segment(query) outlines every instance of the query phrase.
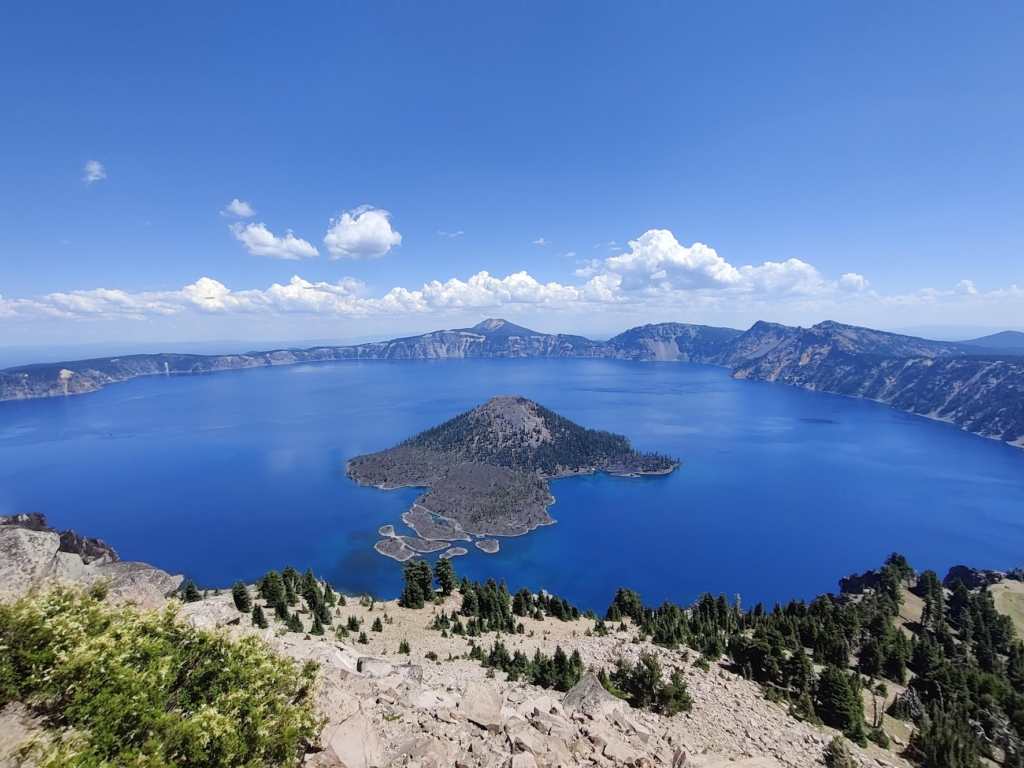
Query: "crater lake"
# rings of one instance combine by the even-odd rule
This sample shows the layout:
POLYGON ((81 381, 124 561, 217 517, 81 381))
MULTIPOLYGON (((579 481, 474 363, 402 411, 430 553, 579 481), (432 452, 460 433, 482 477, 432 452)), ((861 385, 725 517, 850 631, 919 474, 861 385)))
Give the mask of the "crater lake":
POLYGON ((346 592, 398 596, 402 565, 373 551, 380 526, 391 523, 402 533, 401 515, 418 495, 416 488, 387 491, 359 486, 344 475, 346 459, 385 448, 501 394, 523 395, 584 426, 623 433, 642 451, 657 451, 683 460, 670 476, 633 479, 595 475, 552 482, 554 524, 521 537, 503 539, 496 555, 476 550, 452 560, 458 574, 554 592, 580 606, 603 611, 619 586, 633 587, 652 605, 668 599, 687 604, 704 591, 742 594, 744 606, 837 591, 838 577, 877 566, 889 552, 901 551, 916 568, 944 571, 956 564, 1005 569, 1024 563, 1024 451, 879 404, 767 383, 733 380, 725 369, 695 364, 543 359, 473 360, 323 363, 207 374, 141 377, 85 396, 0 403, 0 515, 40 510, 52 525, 104 539, 126 560, 140 560, 193 578, 200 587, 229 587, 236 579, 254 580, 271 568, 310 568, 346 592))

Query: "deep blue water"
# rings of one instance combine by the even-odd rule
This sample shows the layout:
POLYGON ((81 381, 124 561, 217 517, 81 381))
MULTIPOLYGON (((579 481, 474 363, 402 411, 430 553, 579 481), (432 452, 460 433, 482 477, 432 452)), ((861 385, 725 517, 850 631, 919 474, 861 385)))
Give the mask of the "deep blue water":
POLYGON ((0 514, 41 510, 54 525, 108 540, 125 559, 137 559, 192 576, 201 585, 224 586, 288 564, 313 569, 344 589, 393 596, 399 591, 401 566, 371 549, 381 524, 397 523, 418 492, 362 489, 342 475, 347 457, 384 448, 499 394, 523 394, 584 425, 626 433, 638 448, 677 455, 685 464, 668 478, 616 479, 601 475, 555 481, 554 525, 502 542, 496 556, 475 551, 454 560, 457 571, 555 591, 580 605, 603 609, 621 584, 640 590, 646 602, 690 601, 703 591, 741 593, 745 604, 804 597, 835 590, 838 577, 875 566, 892 550, 902 551, 916 567, 944 570, 957 562, 1004 569, 1024 562, 1024 452, 877 404, 771 384, 732 380, 724 369, 698 365, 556 360, 473 360, 434 362, 345 362, 188 376, 139 378, 87 396, 0 404, 0 514))

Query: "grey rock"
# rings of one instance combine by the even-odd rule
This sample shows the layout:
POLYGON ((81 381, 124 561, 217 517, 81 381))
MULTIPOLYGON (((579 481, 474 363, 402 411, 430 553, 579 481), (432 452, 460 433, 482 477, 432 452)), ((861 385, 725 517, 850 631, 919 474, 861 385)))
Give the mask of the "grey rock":
POLYGON ((501 729, 501 714, 502 702, 501 698, 491 687, 476 681, 468 681, 459 703, 459 710, 464 713, 468 720, 483 728, 496 733, 501 729))
POLYGON ((567 709, 593 713, 602 713, 609 712, 615 709, 620 709, 624 706, 624 702, 611 694, 602 685, 596 674, 588 671, 580 679, 565 695, 562 700, 563 706, 567 709))
POLYGON ((368 677, 383 678, 393 673, 395 666, 385 660, 369 657, 360 657, 357 661, 357 671, 362 674, 368 677))

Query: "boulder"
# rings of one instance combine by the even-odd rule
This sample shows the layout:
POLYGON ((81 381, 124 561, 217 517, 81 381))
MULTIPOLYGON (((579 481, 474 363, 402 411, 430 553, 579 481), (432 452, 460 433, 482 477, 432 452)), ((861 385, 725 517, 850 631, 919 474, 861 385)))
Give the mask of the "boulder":
POLYGON ((384 746, 377 729, 369 718, 360 712, 350 717, 339 725, 325 728, 322 740, 346 768, 381 768, 385 765, 384 746))
POLYGON ((401 755, 406 756, 423 766, 447 766, 451 762, 446 745, 441 740, 424 734, 403 744, 399 751, 401 755))
POLYGON ((386 677, 394 671, 394 665, 384 660, 370 657, 360 657, 357 661, 357 671, 369 677, 374 677, 381 678, 386 677))
POLYGON ((588 671, 580 679, 566 694, 562 700, 562 704, 566 709, 595 714, 604 714, 623 707, 624 702, 611 694, 602 685, 596 674, 588 671))
POLYGON ((212 630, 218 627, 233 625, 240 625, 242 615, 235 606, 230 596, 221 596, 182 605, 179 615, 197 629, 202 630, 212 630))
POLYGON ((639 756, 639 754, 619 739, 611 738, 603 749, 603 755, 616 763, 631 764, 635 762, 639 756))
POLYGON ((459 703, 459 709, 470 722, 495 733, 501 729, 501 717, 502 699, 492 688, 476 681, 468 681, 459 703))

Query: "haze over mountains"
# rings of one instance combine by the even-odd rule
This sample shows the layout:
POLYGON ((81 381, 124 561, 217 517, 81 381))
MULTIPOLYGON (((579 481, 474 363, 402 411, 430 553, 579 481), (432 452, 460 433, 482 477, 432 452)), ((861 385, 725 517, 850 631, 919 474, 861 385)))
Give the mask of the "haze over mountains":
POLYGON ((327 346, 231 355, 152 354, 24 366, 0 371, 0 401, 88 393, 109 384, 144 375, 203 372, 337 360, 408 360, 482 357, 501 358, 545 357, 697 362, 729 367, 736 378, 772 381, 886 403, 902 410, 951 422, 976 434, 1024 446, 1024 333, 1006 332, 964 343, 933 341, 827 321, 805 329, 760 321, 746 331, 680 323, 664 323, 633 328, 602 342, 580 336, 541 333, 498 319, 488 319, 470 328, 438 331, 411 337, 347 346, 327 346))

